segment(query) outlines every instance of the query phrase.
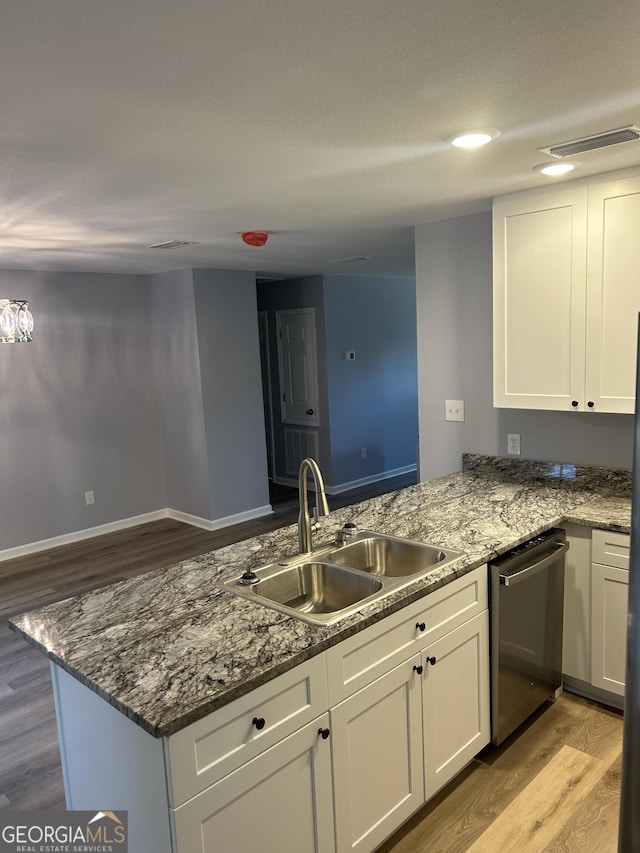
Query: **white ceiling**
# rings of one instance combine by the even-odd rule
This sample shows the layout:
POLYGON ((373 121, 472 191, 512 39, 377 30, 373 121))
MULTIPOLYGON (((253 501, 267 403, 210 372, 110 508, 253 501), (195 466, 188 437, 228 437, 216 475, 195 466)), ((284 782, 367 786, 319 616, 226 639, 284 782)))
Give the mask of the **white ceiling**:
MULTIPOLYGON (((536 148, 640 121, 640 77, 637 60, 640 31, 639 0, 165 0, 1 0, 0 21, 0 267, 146 273, 191 266, 251 269, 263 274, 413 274, 413 224, 489 209, 491 196, 553 182, 531 169, 548 158, 536 148), (486 148, 465 152, 443 142, 454 131, 479 126, 499 128, 502 136, 486 148), (244 230, 265 230, 272 235, 264 248, 247 247, 236 233, 244 230), (149 250, 146 245, 171 239, 198 241, 199 245, 171 251, 149 250), (329 260, 371 255, 369 262, 334 264, 329 260)), ((640 142, 579 156, 578 177, 640 164, 640 142)))

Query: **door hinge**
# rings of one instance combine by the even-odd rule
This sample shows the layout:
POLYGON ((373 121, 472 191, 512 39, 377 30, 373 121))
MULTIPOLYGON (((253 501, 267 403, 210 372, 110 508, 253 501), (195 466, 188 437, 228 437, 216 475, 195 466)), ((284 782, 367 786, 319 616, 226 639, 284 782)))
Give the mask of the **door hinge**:
POLYGON ((283 339, 282 330, 279 330, 279 339, 281 340, 283 339))
POLYGON ((282 401, 285 402, 286 402, 286 395, 284 392, 282 395, 282 401))

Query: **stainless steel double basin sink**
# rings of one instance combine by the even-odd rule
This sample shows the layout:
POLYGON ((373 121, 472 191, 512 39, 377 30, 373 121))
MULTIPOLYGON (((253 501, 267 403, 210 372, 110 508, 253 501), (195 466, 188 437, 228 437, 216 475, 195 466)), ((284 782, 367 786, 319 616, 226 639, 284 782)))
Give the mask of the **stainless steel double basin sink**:
POLYGON ((314 625, 329 625, 357 611, 364 605, 369 604, 443 567, 460 557, 462 553, 411 540, 366 530, 362 530, 349 536, 345 544, 334 543, 321 547, 309 554, 301 555, 255 569, 248 582, 249 575, 234 578, 222 584, 225 590, 275 609, 314 625))

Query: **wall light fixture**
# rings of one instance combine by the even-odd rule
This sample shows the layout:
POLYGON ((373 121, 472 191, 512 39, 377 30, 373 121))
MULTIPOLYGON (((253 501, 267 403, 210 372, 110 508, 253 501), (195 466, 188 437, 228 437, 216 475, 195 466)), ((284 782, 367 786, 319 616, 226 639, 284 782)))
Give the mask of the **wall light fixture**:
POLYGON ((34 325, 34 320, 27 300, 0 298, 0 343, 31 342, 34 325))

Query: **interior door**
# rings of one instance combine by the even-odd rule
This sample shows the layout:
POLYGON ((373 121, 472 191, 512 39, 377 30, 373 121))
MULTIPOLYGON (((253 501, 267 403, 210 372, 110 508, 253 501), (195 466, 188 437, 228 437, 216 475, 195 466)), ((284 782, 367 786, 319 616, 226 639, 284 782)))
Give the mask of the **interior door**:
POLYGON ((279 368, 281 392, 281 411, 283 423, 319 426, 316 338, 315 329, 315 312, 313 308, 301 308, 276 311, 278 337, 279 368))

